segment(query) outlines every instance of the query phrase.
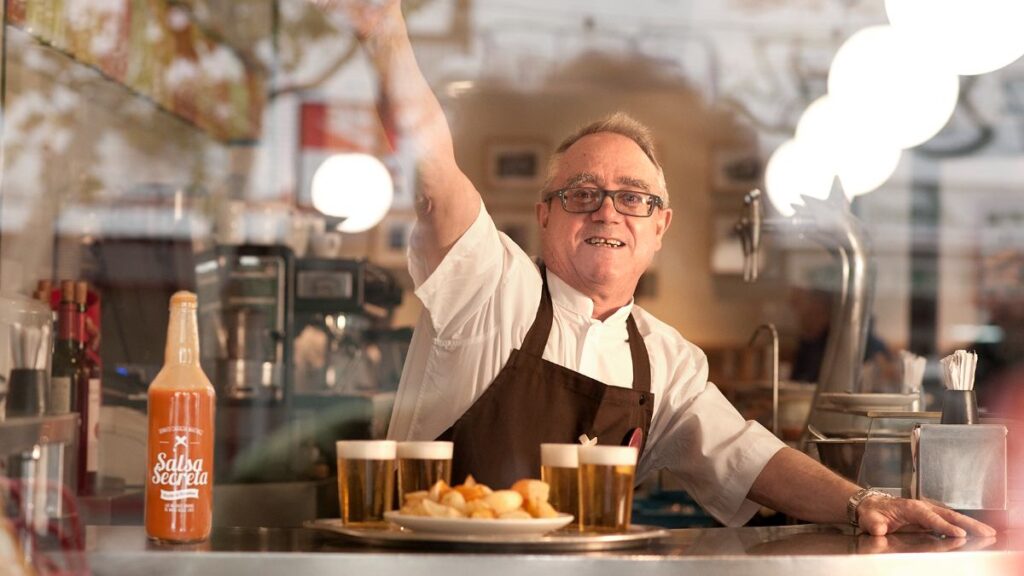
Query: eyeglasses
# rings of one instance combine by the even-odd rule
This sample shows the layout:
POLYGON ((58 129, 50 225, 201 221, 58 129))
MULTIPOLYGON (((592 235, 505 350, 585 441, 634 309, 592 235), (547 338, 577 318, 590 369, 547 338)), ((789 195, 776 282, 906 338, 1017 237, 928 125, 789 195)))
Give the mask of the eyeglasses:
POLYGON ((610 196, 616 211, 623 215, 641 217, 648 217, 652 215, 655 208, 664 208, 664 202, 661 197, 651 194, 630 190, 607 190, 599 188, 571 187, 550 192, 542 198, 546 202, 557 196, 560 200, 564 211, 572 213, 592 213, 598 210, 603 204, 605 197, 610 196))

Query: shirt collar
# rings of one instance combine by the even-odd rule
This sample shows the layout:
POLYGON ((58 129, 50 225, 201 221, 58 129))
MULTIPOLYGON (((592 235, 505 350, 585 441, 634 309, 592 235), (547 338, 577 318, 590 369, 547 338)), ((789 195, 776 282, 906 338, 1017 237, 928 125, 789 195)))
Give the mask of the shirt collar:
MULTIPOLYGON (((548 288, 554 305, 573 313, 578 314, 589 320, 593 317, 594 304, 592 300, 566 283, 550 270, 546 269, 548 288)), ((605 325, 624 324, 632 309, 635 300, 631 298, 629 302, 617 310, 604 321, 605 325)))

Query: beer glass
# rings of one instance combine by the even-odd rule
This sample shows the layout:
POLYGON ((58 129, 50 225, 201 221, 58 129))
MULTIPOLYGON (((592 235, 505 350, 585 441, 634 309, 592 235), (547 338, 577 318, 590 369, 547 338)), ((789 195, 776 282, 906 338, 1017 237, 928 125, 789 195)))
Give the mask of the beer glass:
POLYGON ((342 522, 346 525, 372 525, 384 523, 383 513, 392 509, 396 445, 394 441, 343 441, 336 442, 338 469, 339 496, 342 522))
POLYGON ((579 529, 584 532, 621 532, 627 530, 630 522, 636 464, 639 453, 635 447, 612 446, 579 446, 578 450, 579 464, 579 529))
POLYGON ((439 480, 444 480, 447 484, 451 485, 451 474, 453 450, 453 442, 435 441, 433 442, 401 442, 397 444, 398 466, 399 507, 405 504, 405 494, 413 492, 427 490, 439 480))
POLYGON ((578 444, 546 444, 541 444, 541 479, 550 486, 549 502, 556 511, 563 513, 571 514, 578 519, 579 478, 578 473, 578 444))

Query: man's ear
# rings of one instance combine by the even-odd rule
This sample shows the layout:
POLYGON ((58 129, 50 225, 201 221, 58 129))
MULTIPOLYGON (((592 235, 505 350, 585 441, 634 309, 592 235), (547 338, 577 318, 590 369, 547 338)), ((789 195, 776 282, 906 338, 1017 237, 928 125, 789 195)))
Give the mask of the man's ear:
POLYGON ((670 225, 672 220, 672 209, 665 209, 660 212, 662 213, 655 216, 658 220, 656 222, 656 250, 660 250, 662 246, 662 240, 670 225))
POLYGON ((538 202, 535 206, 535 212, 538 224, 541 230, 546 229, 550 212, 550 204, 547 202, 538 202))

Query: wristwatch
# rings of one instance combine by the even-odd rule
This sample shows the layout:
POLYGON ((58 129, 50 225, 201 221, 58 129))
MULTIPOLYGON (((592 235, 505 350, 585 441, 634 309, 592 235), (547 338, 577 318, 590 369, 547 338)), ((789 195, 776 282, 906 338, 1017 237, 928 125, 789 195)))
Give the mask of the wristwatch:
POLYGON ((873 488, 863 488, 850 497, 847 503, 847 515, 850 524, 855 527, 859 527, 858 518, 858 509, 863 500, 869 497, 876 496, 887 498, 893 498, 892 494, 873 488))

